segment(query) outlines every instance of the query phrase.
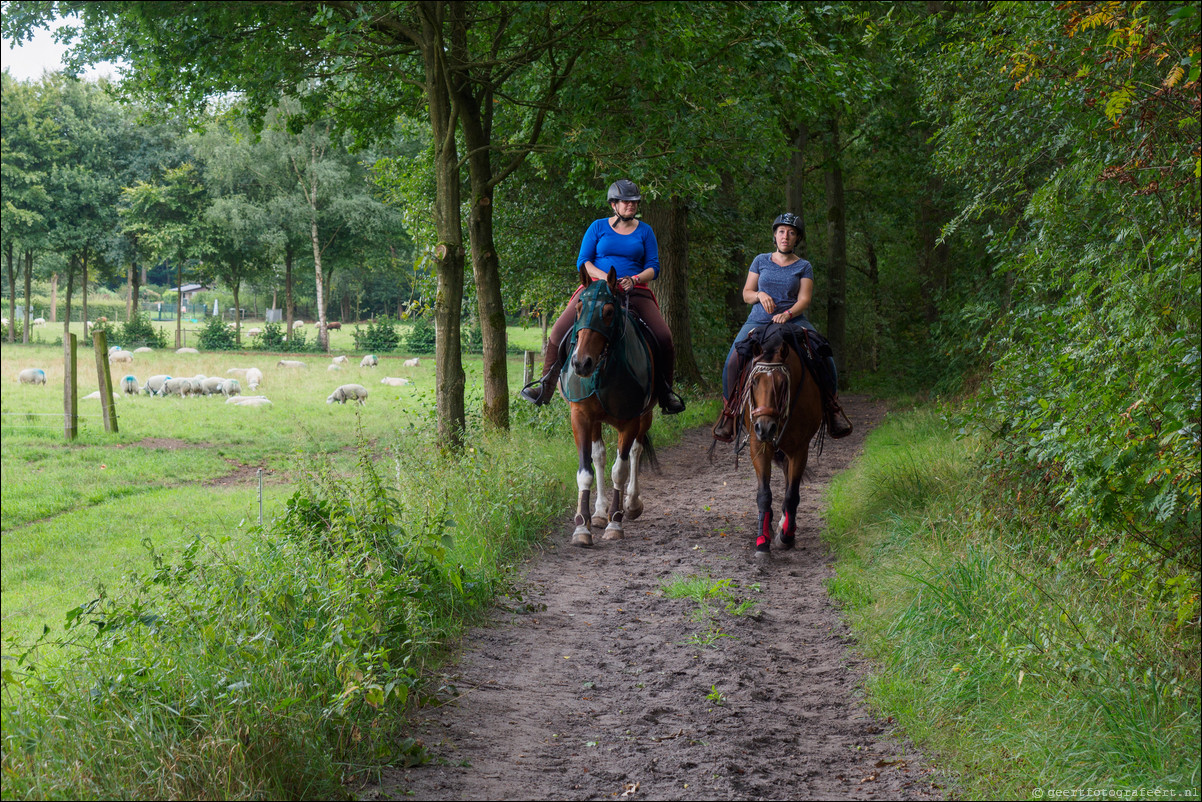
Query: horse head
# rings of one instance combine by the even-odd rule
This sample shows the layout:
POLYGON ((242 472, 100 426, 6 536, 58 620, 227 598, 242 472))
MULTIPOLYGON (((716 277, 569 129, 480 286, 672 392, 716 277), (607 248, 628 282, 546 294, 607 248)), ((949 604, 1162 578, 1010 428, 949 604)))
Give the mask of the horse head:
POLYGON ((584 287, 577 300, 577 319, 572 334, 576 341, 576 346, 571 356, 572 368, 580 377, 588 377, 596 370, 608 346, 618 334, 621 315, 621 310, 617 296, 617 278, 615 269, 610 270, 606 281, 596 281, 581 267, 581 280, 584 287))
POLYGON ((791 370, 789 363, 790 350, 779 326, 771 325, 751 333, 753 361, 748 379, 747 394, 752 426, 758 441, 775 446, 787 426, 793 399, 794 383, 796 367, 791 370))

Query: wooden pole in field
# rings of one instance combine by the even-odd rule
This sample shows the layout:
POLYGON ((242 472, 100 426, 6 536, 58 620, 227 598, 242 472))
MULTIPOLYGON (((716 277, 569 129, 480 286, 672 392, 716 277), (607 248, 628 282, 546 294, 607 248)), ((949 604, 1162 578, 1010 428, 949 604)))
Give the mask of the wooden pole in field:
POLYGON ((77 334, 68 334, 64 339, 64 356, 65 366, 64 387, 65 437, 69 440, 74 440, 78 434, 77 413, 77 360, 76 356, 77 334))
POLYGON ((116 414, 112 391, 110 365, 107 352, 107 339, 106 332, 102 329, 93 333, 93 337, 97 366, 97 372, 102 410, 106 432, 116 433, 118 429, 116 414))
POLYGON ((533 363, 533 353, 527 349, 524 353, 523 383, 523 387, 532 381, 533 363))

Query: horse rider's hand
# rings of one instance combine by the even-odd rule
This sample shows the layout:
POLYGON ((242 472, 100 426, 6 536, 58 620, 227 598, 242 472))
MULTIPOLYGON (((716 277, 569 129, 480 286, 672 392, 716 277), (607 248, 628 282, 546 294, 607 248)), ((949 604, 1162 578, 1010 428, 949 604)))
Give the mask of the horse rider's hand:
POLYGON ((758 293, 758 299, 761 305, 768 314, 771 315, 775 312, 775 304, 771 296, 762 291, 758 293))
POLYGON ((787 323, 792 320, 792 316, 791 311, 787 310, 773 316, 772 319, 774 323, 781 324, 787 323))
POLYGON ((625 277, 618 280, 619 287, 622 291, 627 293, 633 289, 636 285, 635 281, 633 277, 625 277))

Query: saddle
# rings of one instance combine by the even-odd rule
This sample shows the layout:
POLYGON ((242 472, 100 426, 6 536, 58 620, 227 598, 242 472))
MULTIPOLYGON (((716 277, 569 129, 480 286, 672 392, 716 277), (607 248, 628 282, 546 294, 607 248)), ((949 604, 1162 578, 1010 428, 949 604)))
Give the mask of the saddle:
POLYGON ((560 353, 565 362, 559 381, 560 390, 569 402, 579 402, 595 395, 607 414, 619 420, 627 420, 642 414, 653 406, 654 394, 650 335, 634 313, 628 312, 618 333, 610 342, 601 361, 590 377, 581 377, 576 373, 567 357, 575 347, 577 335, 575 330, 563 340, 567 347, 560 353))

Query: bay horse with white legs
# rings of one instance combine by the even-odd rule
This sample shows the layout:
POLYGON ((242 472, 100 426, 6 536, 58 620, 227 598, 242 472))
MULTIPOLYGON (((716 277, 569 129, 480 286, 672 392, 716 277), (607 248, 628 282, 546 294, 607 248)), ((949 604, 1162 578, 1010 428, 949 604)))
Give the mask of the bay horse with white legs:
POLYGON ((757 504, 758 508, 756 559, 769 559, 772 539, 772 506, 771 473, 774 460, 785 470, 785 491, 780 524, 776 534, 776 545, 785 550, 794 548, 796 533, 796 513, 800 498, 800 485, 807 463, 811 441, 824 422, 820 388, 813 372, 807 366, 799 349, 806 348, 804 334, 795 327, 771 324, 755 331, 749 336, 753 357, 743 382, 742 422, 748 433, 750 453, 758 478, 757 504))
POLYGON ((654 361, 643 333, 618 294, 616 273, 611 269, 606 281, 594 281, 584 268, 580 270, 583 288, 577 300, 577 321, 569 337, 568 361, 560 378, 560 390, 570 403, 572 429, 579 457, 577 480, 579 495, 572 544, 584 547, 593 546, 591 526, 606 527, 601 539, 616 540, 624 538, 623 521, 636 519, 644 509, 637 480, 641 458, 658 467, 649 435, 654 407, 654 361), (602 424, 609 424, 618 432, 617 451, 611 474, 613 489, 607 506, 600 483, 605 464, 605 448, 602 436, 602 424), (589 505, 595 465, 599 485, 594 509, 590 515, 589 505))

